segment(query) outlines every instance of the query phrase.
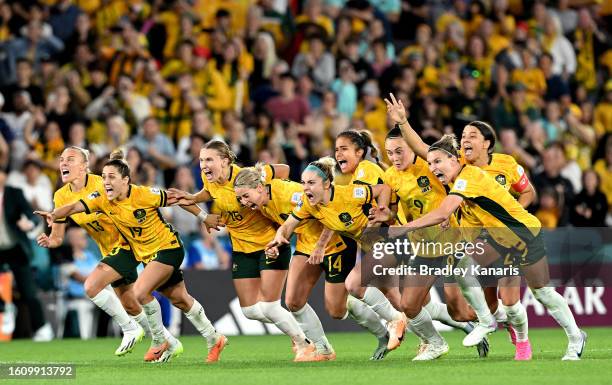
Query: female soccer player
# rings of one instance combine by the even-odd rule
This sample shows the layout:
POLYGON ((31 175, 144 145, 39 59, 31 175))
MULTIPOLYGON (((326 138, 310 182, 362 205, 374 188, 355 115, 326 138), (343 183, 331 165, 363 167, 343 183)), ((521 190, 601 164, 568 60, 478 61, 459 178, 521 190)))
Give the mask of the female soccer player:
MULTIPOLYGON (((305 198, 294 209, 292 213, 278 230, 273 241, 268 244, 269 249, 289 243, 288 239, 302 220, 315 219, 328 229, 359 242, 362 233, 368 224, 368 218, 364 210, 369 210, 375 198, 377 198, 378 207, 386 207, 389 203, 391 191, 389 187, 383 184, 373 185, 353 185, 337 186, 333 185, 333 160, 324 159, 310 163, 302 173, 302 182, 305 198)), ((379 344, 372 358, 374 360, 382 360, 388 351, 389 335, 384 329, 377 336, 379 340, 379 344)), ((380 296, 389 303, 381 292, 380 296)), ((352 305, 349 301, 349 311, 352 305)), ((395 311, 390 304, 390 308, 395 311)))
MULTIPOLYGON (((375 185, 383 183, 383 164, 378 161, 378 152, 372 141, 370 134, 366 131, 347 130, 342 132, 337 136, 335 144, 335 159, 337 163, 336 170, 342 172, 335 184, 375 185), (369 160, 367 158, 375 159, 376 163, 369 160)), ((388 348, 392 350, 398 347, 402 340, 406 326, 406 322, 401 312, 397 311, 400 305, 400 297, 399 288, 395 287, 381 288, 362 286, 361 267, 361 262, 358 257, 355 266, 346 279, 346 286, 351 295, 367 304, 383 319, 388 322, 389 338, 388 348)), ((367 204, 363 208, 367 217, 372 204, 367 204)))
MULTIPOLYGON (((231 237, 233 266, 232 276, 243 314, 248 318, 265 322, 271 322, 291 338, 297 348, 295 361, 312 361, 321 360, 314 345, 307 340, 304 333, 290 313, 280 305, 280 298, 285 282, 290 259, 290 248, 286 246, 279 249, 279 255, 266 255, 265 246, 274 236, 274 224, 260 213, 242 205, 237 201, 233 185, 235 178, 242 169, 234 164, 235 156, 227 145, 223 141, 211 140, 200 150, 200 166, 202 171, 203 189, 195 195, 174 189, 170 189, 170 194, 182 204, 192 204, 214 200, 213 209, 221 214, 231 237)), ((267 165, 264 172, 272 178, 287 178, 290 172, 287 165, 267 165)), ((207 216, 203 212, 198 215, 207 216)))
MULTIPOLYGON (((535 191, 522 167, 509 155, 493 153, 495 142, 495 132, 489 124, 479 121, 474 121, 464 127, 461 140, 461 147, 462 151, 460 161, 481 168, 515 196, 523 207, 527 207, 535 198, 535 191)), ((520 276, 506 276, 499 279, 499 293, 503 306, 498 306, 497 287, 485 287, 484 292, 490 310, 497 321, 505 323, 510 333, 512 342, 516 345, 515 360, 531 360, 531 348, 528 338, 528 323, 526 310, 520 301, 520 276)), ((407 122, 405 111, 401 102, 396 100, 391 94, 391 101, 386 100, 390 118, 400 125, 405 138, 416 154, 426 160, 428 146, 421 139, 407 122)), ((477 241, 485 244, 485 251, 487 255, 497 257, 495 264, 503 266, 502 261, 512 262, 511 252, 485 234, 481 234, 477 241)), ((472 284, 467 284, 464 279, 460 278, 456 281, 461 284, 463 291, 470 300, 481 302, 482 295, 479 289, 472 284)))
MULTIPOLYGON (((113 222, 105 215, 98 212, 88 214, 80 213, 69 216, 75 223, 85 229, 98 246, 104 257, 93 272, 89 275, 84 284, 86 294, 94 303, 113 318, 121 328, 124 334, 121 344, 114 353, 120 357, 132 351, 136 342, 141 341, 145 333, 149 328, 146 315, 135 297, 132 289, 137 277, 136 267, 133 263, 134 257, 128 244, 123 240, 113 222), (117 296, 104 289, 111 283, 117 296)), ((59 168, 64 186, 54 193, 54 206, 59 207, 91 196, 100 195, 104 190, 102 178, 88 172, 89 162, 89 151, 72 145, 62 152, 59 161, 59 168)), ((51 226, 51 232, 49 236, 43 233, 36 240, 41 247, 56 248, 62 245, 66 230, 67 217, 59 217, 51 226)))
MULTIPOLYGON (((335 354, 325 336, 320 320, 314 311, 306 302, 321 273, 325 272, 325 303, 327 311, 334 319, 345 319, 348 315, 376 335, 386 335, 386 331, 380 322, 378 316, 364 303, 348 296, 344 283, 346 277, 355 264, 356 245, 354 240, 340 236, 333 232, 329 241, 325 239, 327 247, 318 245, 319 239, 324 228, 322 224, 315 220, 305 220, 296 228, 297 238, 296 250, 290 262, 285 301, 308 338, 314 342, 319 353, 326 359, 335 359, 335 354), (319 247, 324 251, 320 253, 314 253, 319 247)), ((298 183, 286 180, 271 179, 268 174, 262 179, 263 166, 258 165, 254 168, 245 168, 239 172, 234 182, 234 187, 238 200, 245 206, 258 211, 271 220, 282 225, 289 216, 296 205, 300 204, 303 198, 303 187, 298 183)))
MULTIPOLYGON (((385 148, 393 166, 388 168, 383 176, 384 183, 389 185, 407 217, 412 219, 420 217, 437 207, 447 194, 444 188, 429 170, 426 162, 417 156, 403 139, 400 129, 396 127, 389 132, 385 141, 385 148)), ((418 282, 410 282, 413 277, 408 277, 407 285, 402 292, 402 308, 411 320, 411 329, 419 336, 425 335, 434 341, 434 346, 425 346, 419 353, 416 360, 427 360, 436 358, 447 349, 442 342, 441 336, 435 334, 429 335, 428 331, 435 330, 428 317, 468 333, 473 330, 473 324, 466 322, 457 322, 450 316, 446 304, 430 302, 429 291, 435 281, 435 277, 418 282), (430 317, 421 310, 426 310, 430 317)), ((446 232, 434 227, 411 234, 411 241, 417 243, 423 239, 428 241, 444 243, 448 242, 457 243, 461 241, 452 231, 446 232)), ((453 307, 463 314, 469 313, 470 309, 456 285, 445 282, 445 296, 447 301, 453 303, 453 307)), ((446 260, 452 265, 454 256, 445 256, 434 250, 429 252, 421 252, 415 259, 416 263, 444 265, 446 260)), ((391 205, 392 213, 376 212, 382 217, 381 222, 386 222, 388 218, 397 215, 397 205, 391 205)), ((480 357, 485 357, 488 352, 488 341, 485 339, 477 346, 480 357)), ((451 217, 454 226, 458 226, 456 221, 451 217)), ((369 218, 375 223, 374 217, 369 218)))
MULTIPOLYGON (((552 288, 546 286, 550 280, 545 248, 539 220, 525 210, 509 192, 484 171, 472 165, 461 165, 456 141, 452 135, 447 135, 429 147, 427 157, 430 169, 440 182, 450 188, 449 195, 440 203, 439 207, 420 218, 412 221, 404 226, 409 232, 441 223, 452 215, 458 208, 470 218, 467 224, 462 221, 461 226, 474 226, 477 220, 480 226, 489 229, 489 236, 505 248, 517 248, 520 252, 520 268, 535 297, 540 301, 565 331, 569 341, 568 348, 562 360, 579 360, 586 341, 586 333, 578 328, 570 309, 563 297, 552 288)), ((480 324, 464 339, 464 346, 473 346, 488 333, 494 330, 482 315, 482 309, 476 309, 480 324)), ((485 312, 490 315, 486 307, 485 312)))
POLYGON ((145 268, 136 281, 133 289, 136 297, 144 309, 154 338, 158 341, 164 341, 158 346, 154 346, 150 352, 156 361, 165 362, 182 353, 183 349, 179 341, 174 338, 168 339, 164 334, 159 304, 151 294, 155 289, 169 298, 173 305, 180 309, 207 341, 208 349, 207 362, 214 362, 219 360, 221 352, 227 343, 227 338, 217 332, 206 316, 200 303, 188 294, 185 286, 180 266, 184 256, 184 251, 180 237, 162 218, 159 208, 167 205, 168 201, 167 192, 158 189, 130 184, 130 170, 120 150, 113 153, 103 169, 102 176, 104 183, 105 194, 93 193, 73 203, 55 209, 51 212, 36 212, 45 217, 50 225, 57 219, 80 213, 102 212, 110 218, 122 236, 129 244, 134 254, 133 267, 142 262, 146 264, 145 268))

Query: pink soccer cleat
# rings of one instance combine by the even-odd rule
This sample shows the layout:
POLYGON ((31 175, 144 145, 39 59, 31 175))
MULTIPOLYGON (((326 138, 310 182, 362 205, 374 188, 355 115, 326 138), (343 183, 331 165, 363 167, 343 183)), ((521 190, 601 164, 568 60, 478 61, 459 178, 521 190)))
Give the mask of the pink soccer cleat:
POLYGON ((529 360, 533 359, 532 358, 532 351, 531 346, 529 340, 528 340, 520 342, 516 342, 516 348, 515 357, 514 359, 518 361, 529 360))

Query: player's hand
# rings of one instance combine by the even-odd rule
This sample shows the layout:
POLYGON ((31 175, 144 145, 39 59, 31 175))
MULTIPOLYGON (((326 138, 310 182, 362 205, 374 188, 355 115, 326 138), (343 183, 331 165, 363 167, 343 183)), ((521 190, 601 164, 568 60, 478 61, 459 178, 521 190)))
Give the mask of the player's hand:
POLYGON ((44 220, 45 219, 49 227, 51 227, 55 219, 53 214, 52 212, 42 211, 34 211, 34 214, 41 216, 44 220))
POLYGON ((220 228, 225 227, 225 224, 222 217, 220 215, 216 214, 207 214, 207 218, 206 219, 203 223, 205 226, 208 233, 210 234, 212 229, 213 230, 220 231, 220 228))
POLYGON ((168 200, 176 203, 172 203, 175 204, 187 206, 194 204, 196 204, 195 200, 195 196, 184 191, 174 188, 170 188, 167 192, 168 200))
POLYGON ((28 232, 32 230, 35 226, 35 223, 31 221, 26 217, 23 214, 20 219, 16 222, 17 227, 22 231, 24 232, 28 232))
POLYGON ((270 258, 274 259, 278 258, 279 254, 279 252, 278 247, 274 246, 275 247, 267 248, 265 251, 266 258, 270 258))
POLYGON ((325 248, 317 246, 312 252, 310 256, 307 260, 307 263, 314 265, 322 264, 324 257, 325 248))
POLYGON ((280 233, 280 229, 278 230, 276 234, 274 239, 266 245, 266 250, 280 246, 284 244, 288 244, 291 242, 284 237, 282 233, 280 233))
POLYGON ((390 99, 384 98, 387 107, 387 111, 388 115, 393 122, 400 124, 406 122, 407 120, 406 110, 401 100, 397 100, 394 95, 390 92, 390 99))
POLYGON ((387 207, 383 206, 378 206, 370 209, 368 217, 369 221, 369 225, 373 225, 385 223, 393 218, 393 214, 391 210, 387 207))
POLYGON ((444 230, 450 228, 450 218, 446 218, 441 224, 440 222, 440 227, 444 230))
POLYGON ((49 248, 53 248, 57 247, 62 243, 56 238, 52 238, 47 235, 48 234, 42 233, 37 238, 37 244, 42 247, 49 248))

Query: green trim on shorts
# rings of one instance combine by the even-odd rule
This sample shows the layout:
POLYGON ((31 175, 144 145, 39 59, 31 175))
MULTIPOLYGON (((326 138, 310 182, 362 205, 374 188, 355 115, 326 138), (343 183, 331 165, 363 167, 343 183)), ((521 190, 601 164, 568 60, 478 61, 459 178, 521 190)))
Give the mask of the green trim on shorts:
POLYGON ((279 248, 279 256, 276 258, 267 258, 264 250, 249 253, 237 252, 236 251, 232 252, 232 279, 255 278, 260 278, 260 271, 265 270, 288 270, 291 257, 291 249, 289 245, 284 245, 279 248))

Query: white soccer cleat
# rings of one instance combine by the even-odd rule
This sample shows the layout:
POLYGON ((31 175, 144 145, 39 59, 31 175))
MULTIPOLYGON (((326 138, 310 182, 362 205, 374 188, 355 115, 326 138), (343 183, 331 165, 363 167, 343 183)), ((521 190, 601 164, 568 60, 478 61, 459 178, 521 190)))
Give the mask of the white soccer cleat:
POLYGON ((115 355, 120 356, 127 354, 132 352, 134 348, 136 343, 142 341, 145 335, 144 329, 140 325, 136 325, 139 326, 135 329, 124 333, 121 344, 115 351, 115 355))
POLYGON ((575 342, 570 342, 566 351, 566 353, 562 359, 564 361, 576 361, 580 360, 586 344, 587 336, 586 332, 580 330, 580 339, 575 342))
POLYGON ((497 324, 494 320, 493 323, 489 325, 485 325, 478 323, 474 328, 463 340, 463 346, 467 347, 471 347, 476 346, 482 342, 487 336, 489 334, 497 330, 497 324))
POLYGON ((443 339, 442 343, 434 344, 427 344, 425 348, 415 357, 414 357, 412 361, 424 361, 433 360, 438 358, 448 353, 449 347, 447 343, 443 339))
POLYGON ((50 324, 49 323, 45 323, 44 325, 37 330, 34 334, 32 338, 34 342, 47 342, 52 341, 54 337, 54 333, 52 328, 50 324))
POLYGON ((156 362, 163 363, 170 361, 172 359, 179 357, 184 351, 182 343, 176 338, 172 338, 169 342, 169 348, 163 352, 161 356, 156 362))

